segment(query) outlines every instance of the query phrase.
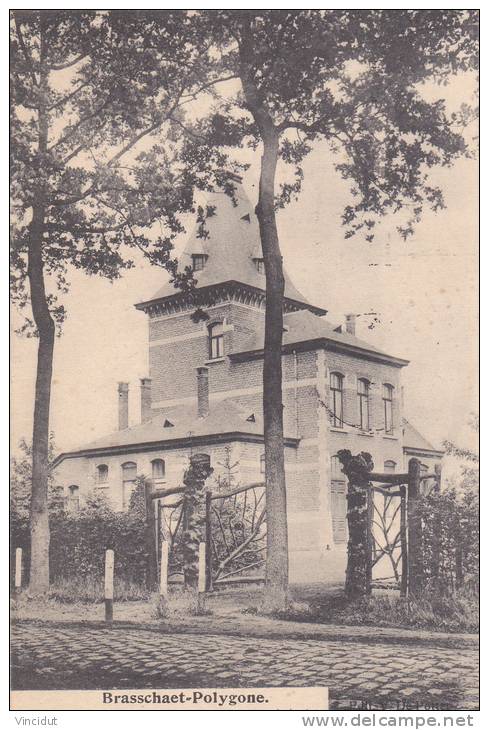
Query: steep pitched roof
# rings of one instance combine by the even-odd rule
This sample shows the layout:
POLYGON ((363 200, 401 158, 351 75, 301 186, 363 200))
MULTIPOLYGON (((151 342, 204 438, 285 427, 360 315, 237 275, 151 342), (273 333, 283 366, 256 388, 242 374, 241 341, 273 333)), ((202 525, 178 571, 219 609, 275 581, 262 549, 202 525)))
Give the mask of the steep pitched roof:
POLYGON ((432 452, 441 455, 445 452, 439 449, 436 449, 410 422, 403 418, 403 446, 404 450, 413 451, 432 452))
MULTIPOLYGON (((363 356, 367 353, 378 359, 386 359, 398 366, 406 366, 409 361, 391 356, 368 343, 347 332, 338 332, 333 325, 324 318, 305 310, 284 314, 284 320, 285 330, 283 334, 283 346, 286 348, 290 346, 309 342, 326 341, 332 345, 343 347, 352 351, 362 351, 363 356)), ((264 326, 262 325, 248 340, 240 344, 239 348, 230 355, 236 359, 241 359, 245 354, 263 351, 264 341, 264 326)))
MULTIPOLYGON (((132 447, 139 447, 143 450, 152 444, 170 445, 176 441, 185 441, 239 434, 243 437, 255 437, 261 439, 263 435, 263 421, 258 415, 240 409, 234 402, 227 400, 211 404, 209 414, 203 418, 197 415, 196 404, 188 405, 165 409, 163 413, 147 422, 114 432, 89 443, 72 452, 60 454, 54 462, 54 467, 65 458, 88 455, 118 449, 126 451, 132 447), (165 427, 165 422, 172 424, 165 427)), ((296 436, 286 434, 285 439, 290 443, 298 441, 296 436)))
MULTIPOLYGON (((209 235, 207 238, 198 238, 198 225, 188 240, 179 259, 179 268, 182 272, 186 266, 192 266, 192 254, 207 254, 208 258, 203 270, 196 272, 195 277, 198 281, 197 288, 202 288, 230 281, 235 281, 265 291, 265 275, 258 272, 252 258, 261 258, 261 245, 258 221, 252 204, 240 183, 236 183, 236 205, 224 192, 211 194, 206 204, 215 208, 215 214, 208 218, 205 225, 209 235)), ((311 305, 292 283, 285 269, 285 297, 321 313, 325 311, 311 305)), ((147 301, 153 301, 176 295, 178 291, 173 284, 167 282, 147 301)))

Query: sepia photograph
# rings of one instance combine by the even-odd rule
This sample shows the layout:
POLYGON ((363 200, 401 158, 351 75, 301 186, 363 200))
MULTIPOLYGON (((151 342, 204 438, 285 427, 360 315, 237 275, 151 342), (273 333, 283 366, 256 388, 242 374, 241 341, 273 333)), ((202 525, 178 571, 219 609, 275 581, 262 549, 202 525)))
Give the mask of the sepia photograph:
POLYGON ((10 708, 15 711, 100 710, 255 710, 443 712, 479 710, 478 78, 479 9, 367 9, 10 9, 10 551, 10 708))

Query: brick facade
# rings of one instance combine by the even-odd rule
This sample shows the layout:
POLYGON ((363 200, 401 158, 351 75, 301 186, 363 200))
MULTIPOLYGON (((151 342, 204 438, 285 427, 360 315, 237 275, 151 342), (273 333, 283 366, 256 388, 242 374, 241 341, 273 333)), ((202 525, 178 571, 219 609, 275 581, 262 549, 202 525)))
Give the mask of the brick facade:
MULTIPOLYGON (((197 304, 167 285, 150 301, 136 306, 146 313, 149 330, 149 360, 151 387, 151 412, 146 399, 143 420, 155 424, 158 436, 146 444, 136 440, 127 449, 118 445, 117 434, 109 438, 108 445, 60 456, 55 471, 57 483, 65 487, 78 486, 81 499, 94 489, 103 489, 117 510, 125 507, 123 463, 136 463, 137 473, 151 476, 153 459, 165 460, 165 486, 179 486, 191 453, 197 449, 209 454, 215 470, 211 480, 215 485, 220 475, 225 476, 226 449, 232 451, 232 460, 239 464, 234 477, 236 483, 252 483, 262 479, 259 460, 264 451, 263 436, 220 439, 210 437, 224 434, 226 423, 219 424, 218 431, 194 445, 190 422, 185 446, 172 442, 171 431, 162 426, 169 409, 190 409, 198 420, 196 370, 204 368, 208 379, 209 418, 219 405, 233 404, 234 410, 262 420, 262 349, 257 333, 263 332, 265 308, 264 284, 251 263, 258 243, 248 237, 247 220, 253 220, 253 210, 242 197, 233 222, 241 238, 234 250, 225 225, 226 217, 212 217, 210 224, 218 227, 209 261, 203 274, 204 288, 198 289, 199 303, 209 319, 195 323, 190 316, 197 304), (209 326, 219 322, 223 340, 223 356, 212 360, 209 343, 209 326), (228 255, 238 270, 229 282, 219 280, 221 259, 228 255), (108 468, 107 481, 99 485, 97 467, 104 463, 108 468)), ((385 461, 393 461, 397 472, 405 469, 400 372, 406 362, 378 352, 356 339, 353 332, 339 333, 320 317, 325 312, 305 301, 286 277, 283 377, 284 432, 289 441, 285 449, 291 581, 343 581, 346 558, 345 500, 346 480, 332 468, 338 449, 371 452, 376 471, 383 471, 385 461), (343 386, 343 427, 333 426, 331 416, 330 373, 341 374, 343 386), (358 379, 368 380, 369 431, 363 433, 359 427, 358 379), (383 384, 392 386, 393 431, 384 432, 383 384)), ((192 241, 185 251, 192 254, 192 241)))

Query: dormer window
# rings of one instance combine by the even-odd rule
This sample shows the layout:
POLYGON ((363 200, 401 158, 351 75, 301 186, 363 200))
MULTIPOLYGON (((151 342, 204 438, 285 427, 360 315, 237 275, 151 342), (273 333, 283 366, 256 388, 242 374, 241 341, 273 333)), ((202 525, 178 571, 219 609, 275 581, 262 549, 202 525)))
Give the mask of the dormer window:
POLYGON ((204 269, 207 257, 207 255, 205 254, 193 254, 192 257, 192 265, 193 271, 199 271, 204 269))

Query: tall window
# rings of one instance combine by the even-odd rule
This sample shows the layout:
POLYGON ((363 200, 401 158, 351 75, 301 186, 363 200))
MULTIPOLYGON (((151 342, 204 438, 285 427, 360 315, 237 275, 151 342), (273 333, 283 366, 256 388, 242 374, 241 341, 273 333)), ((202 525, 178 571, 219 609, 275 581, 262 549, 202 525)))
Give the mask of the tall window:
POLYGON ((254 260, 255 262, 255 266, 257 270, 260 274, 265 274, 265 266, 264 261, 265 260, 258 258, 254 260))
POLYGON ((343 376, 338 373, 330 373, 330 388, 331 412, 332 424, 334 427, 343 428, 343 376))
POLYGON ((79 510, 80 503, 79 496, 79 487, 76 485, 71 485, 68 490, 68 494, 67 505, 68 510, 74 512, 79 510))
POLYGON ((370 382, 365 379, 359 379, 357 388, 359 415, 359 423, 361 430, 366 431, 370 430, 369 398, 370 382))
POLYGON ((261 474, 265 474, 265 454, 261 454, 260 459, 260 472, 261 474))
POLYGON ((195 254, 192 256, 193 270, 195 271, 199 271, 204 269, 206 260, 206 255, 204 254, 195 254))
POLYGON ((151 462, 152 466, 152 477, 154 481, 163 480, 165 476, 165 461, 161 459, 155 459, 151 462))
POLYGON ((223 327, 222 323, 215 323, 209 327, 209 353, 210 359, 214 359, 222 357, 224 354, 224 344, 223 327))
POLYGON ((347 505, 346 499, 347 483, 346 477, 342 470, 342 468, 338 455, 331 457, 331 501, 332 513, 333 539, 335 543, 344 543, 347 539, 347 525, 346 521, 347 505))
POLYGON ((393 434, 393 393, 394 389, 392 385, 388 384, 383 384, 383 394, 384 416, 384 429, 386 434, 393 434))
POLYGON ((387 473, 395 473, 396 469, 396 462, 391 460, 386 460, 384 463, 384 472, 387 473))
POLYGON ((129 504, 130 498, 136 484, 137 470, 137 464, 134 462, 127 462, 122 465, 122 503, 123 507, 127 507, 129 504))
POLYGON ((97 466, 97 481, 99 485, 108 481, 108 466, 105 464, 101 464, 97 466))

